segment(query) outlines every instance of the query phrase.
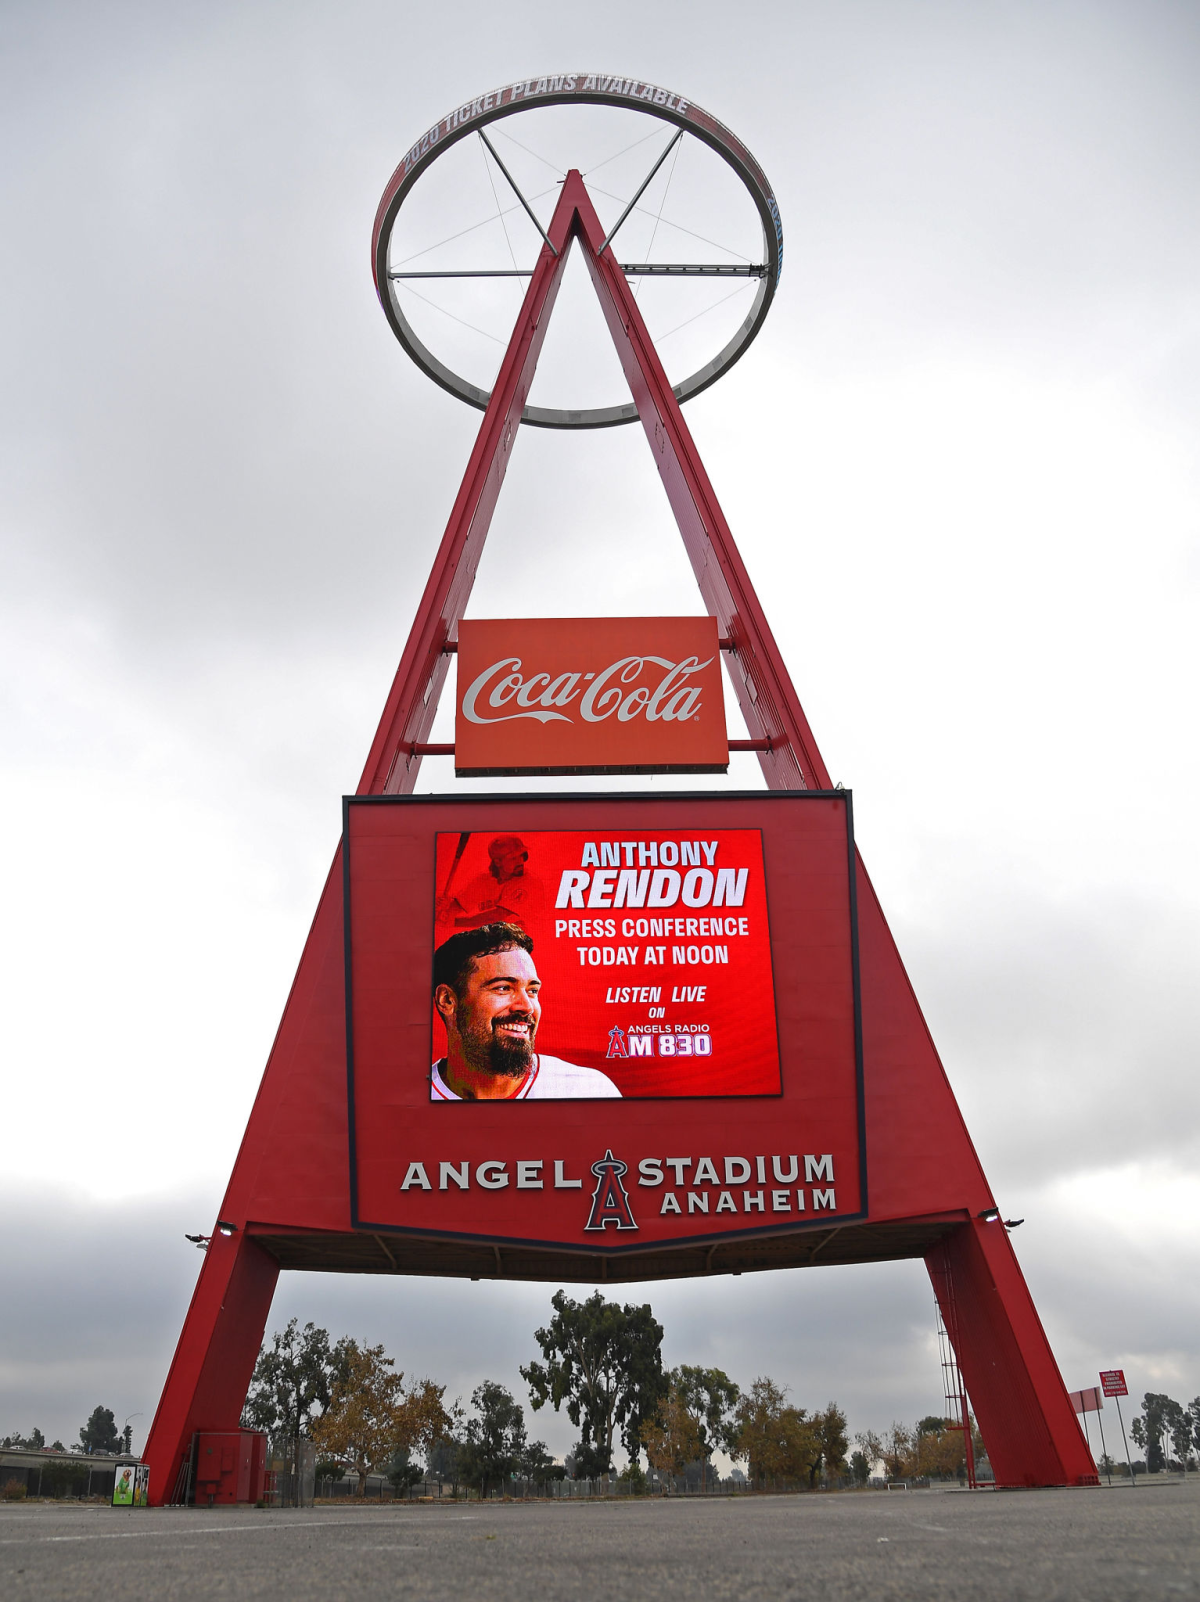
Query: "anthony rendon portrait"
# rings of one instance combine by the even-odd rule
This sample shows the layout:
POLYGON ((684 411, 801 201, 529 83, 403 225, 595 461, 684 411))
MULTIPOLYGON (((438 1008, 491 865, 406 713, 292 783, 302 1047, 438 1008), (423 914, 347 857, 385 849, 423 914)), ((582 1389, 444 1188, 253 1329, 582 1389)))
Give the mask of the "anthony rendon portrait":
POLYGON ((448 1055, 432 1065, 431 1100, 451 1100, 613 1098, 621 1093, 606 1074, 537 1052, 536 1039, 542 1013, 541 984, 534 961, 532 937, 515 924, 495 922, 454 934, 435 950, 433 1003, 446 1028, 448 1055))

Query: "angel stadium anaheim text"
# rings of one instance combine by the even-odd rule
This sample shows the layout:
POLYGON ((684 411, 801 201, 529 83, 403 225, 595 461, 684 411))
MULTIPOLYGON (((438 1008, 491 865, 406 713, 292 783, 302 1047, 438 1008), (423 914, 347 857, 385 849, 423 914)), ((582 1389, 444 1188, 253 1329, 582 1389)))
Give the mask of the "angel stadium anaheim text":
MULTIPOLYGON (((829 1153, 781 1156, 644 1157, 636 1165, 638 1187, 661 1191, 659 1215, 743 1213, 776 1214, 836 1211, 833 1155, 829 1153), (803 1172, 804 1185, 796 1185, 803 1172)), ((585 1183, 580 1170, 572 1175, 565 1160, 524 1159, 515 1161, 492 1159, 483 1162, 409 1160, 400 1191, 415 1192, 480 1189, 493 1192, 511 1187, 528 1191, 582 1189, 585 1183)), ((602 1161, 591 1168, 592 1174, 605 1165, 602 1161)), ((621 1174, 629 1170, 617 1159, 621 1174)))

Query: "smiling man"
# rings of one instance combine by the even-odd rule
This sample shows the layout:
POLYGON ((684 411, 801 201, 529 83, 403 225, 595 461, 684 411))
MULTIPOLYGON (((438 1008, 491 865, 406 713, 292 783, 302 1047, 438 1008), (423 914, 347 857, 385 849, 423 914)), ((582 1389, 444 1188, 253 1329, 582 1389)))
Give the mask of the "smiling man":
POLYGON ((541 985, 533 958, 533 941, 524 930, 510 923, 492 923, 454 935, 437 948, 434 959, 434 1004, 447 1029, 448 1054, 431 1069, 431 1100, 449 1100, 612 1098, 621 1094, 606 1074, 536 1052, 536 1038, 542 1014, 541 985))

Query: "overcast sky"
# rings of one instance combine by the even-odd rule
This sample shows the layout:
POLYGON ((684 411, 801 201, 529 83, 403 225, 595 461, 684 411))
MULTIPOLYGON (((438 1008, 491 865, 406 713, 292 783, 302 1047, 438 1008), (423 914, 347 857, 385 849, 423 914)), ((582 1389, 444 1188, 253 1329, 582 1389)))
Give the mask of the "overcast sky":
MULTIPOLYGON (((7 4, 0 8, 0 302, 4 854, 0 1426, 69 1437, 98 1401, 148 1427, 200 1259, 182 1233, 210 1228, 340 826, 480 419, 411 366, 381 316, 369 275, 370 227, 383 184, 416 137, 454 104, 532 71, 623 70, 685 93, 740 134, 770 175, 784 220, 786 271, 763 335, 739 366, 686 412, 831 771, 855 792, 857 835, 1002 1208, 1027 1221, 1014 1240, 1069 1387, 1120 1363, 1134 1391, 1200 1392, 1196 619, 1200 333, 1200 12, 1186 3, 656 3, 634 11, 518 3, 417 9, 373 4, 7 4)), ((717 1362, 743 1383, 770 1372, 805 1406, 840 1399, 856 1429, 941 1410, 932 1298, 920 1263, 648 1287, 671 1361, 717 1362)), ((470 610, 475 616, 698 611, 695 589, 640 429, 576 436, 522 430, 470 610)), ((273 1310, 388 1344, 401 1365, 467 1394, 483 1377, 518 1382, 553 1288, 285 1275, 273 1310)), ((555 382, 590 308, 564 294, 546 353, 555 382)), ((562 1453, 571 1427, 541 1415, 534 1429, 562 1453)), ((614 382, 613 359, 598 348, 583 385, 614 382)), ((422 789, 452 786, 448 763, 426 763, 422 789)), ((480 215, 448 196, 446 219, 480 215)))

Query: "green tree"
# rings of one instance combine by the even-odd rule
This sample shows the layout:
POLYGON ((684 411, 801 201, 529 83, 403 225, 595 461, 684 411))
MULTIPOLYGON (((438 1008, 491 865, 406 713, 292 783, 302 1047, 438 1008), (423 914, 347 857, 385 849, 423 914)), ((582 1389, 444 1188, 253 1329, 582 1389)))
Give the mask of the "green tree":
POLYGON ((867 1479, 874 1468, 874 1464, 882 1459, 884 1455, 884 1443, 876 1432, 868 1430, 856 1433, 854 1438, 855 1443, 868 1465, 867 1479))
POLYGON ((444 1434, 430 1445, 427 1452, 427 1461, 429 1474, 441 1481, 449 1481, 456 1486, 461 1476, 460 1459, 463 1442, 449 1434, 444 1434))
POLYGON ((523 1408, 506 1388, 494 1382, 484 1382, 472 1393, 471 1402, 477 1413, 466 1423, 464 1443, 460 1453, 460 1471, 467 1482, 478 1486, 482 1494, 486 1495, 489 1483, 508 1478, 520 1468, 527 1449, 525 1424, 523 1408))
POLYGON ((702 1464, 702 1488, 711 1454, 716 1450, 731 1451, 738 1435, 736 1409, 741 1397, 740 1387, 721 1369, 682 1365, 671 1371, 669 1379, 676 1387, 685 1406, 695 1419, 699 1428, 700 1448, 698 1455, 702 1464))
POLYGON ((98 1405, 80 1430, 79 1439, 80 1449, 87 1453, 115 1453, 119 1450, 120 1436, 112 1410, 98 1405))
POLYGON ((860 1485, 866 1485, 870 1477, 870 1462, 861 1449, 856 1449, 852 1454, 849 1461, 850 1473, 855 1482, 860 1485))
POLYGON ((257 1360, 242 1416, 242 1427, 264 1431, 276 1438, 310 1435, 314 1419, 320 1416, 329 1405, 333 1384, 345 1373, 350 1343, 345 1338, 332 1345, 327 1331, 308 1322, 301 1331, 294 1317, 283 1330, 274 1332, 269 1346, 264 1343, 257 1360))
POLYGON ((1167 1395, 1160 1393, 1145 1393, 1142 1404, 1143 1415, 1131 1424, 1131 1432, 1137 1444, 1145 1450, 1147 1473, 1162 1472, 1167 1467, 1168 1459, 1165 1443, 1169 1438, 1169 1428, 1173 1410, 1179 1407, 1167 1395))
POLYGON ((552 1479, 562 1479, 565 1475, 565 1470, 555 1461, 543 1441, 534 1441, 527 1444, 518 1464, 518 1472, 532 1482, 541 1482, 552 1479))
POLYGON ((1186 1472, 1186 1463, 1191 1443, 1192 1423, 1190 1412, 1180 1404, 1168 1398, 1163 1411, 1164 1431, 1168 1439, 1175 1458, 1181 1468, 1186 1472))
POLYGON ((847 1415, 831 1400, 824 1411, 814 1415, 811 1422, 817 1436, 818 1450, 809 1464, 810 1485, 815 1485, 818 1475, 823 1471, 827 1474, 839 1473, 844 1467, 849 1442, 846 1433, 847 1415))
POLYGON ((399 1447, 384 1471, 396 1494, 402 1494, 424 1478, 424 1469, 420 1464, 413 1461, 408 1447, 399 1447))
POLYGON ((570 1422, 581 1429, 581 1442, 575 1453, 577 1471, 589 1479, 611 1472, 614 1444, 618 1431, 631 1458, 639 1451, 641 1427, 668 1389, 661 1362, 662 1327, 654 1318, 650 1307, 607 1303, 598 1291, 581 1304, 558 1291, 552 1299, 555 1314, 548 1327, 535 1332, 546 1364, 535 1361, 519 1370, 529 1386, 532 1407, 537 1411, 549 1400, 557 1411, 565 1404, 570 1422))

